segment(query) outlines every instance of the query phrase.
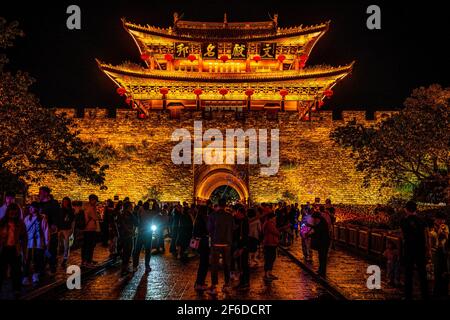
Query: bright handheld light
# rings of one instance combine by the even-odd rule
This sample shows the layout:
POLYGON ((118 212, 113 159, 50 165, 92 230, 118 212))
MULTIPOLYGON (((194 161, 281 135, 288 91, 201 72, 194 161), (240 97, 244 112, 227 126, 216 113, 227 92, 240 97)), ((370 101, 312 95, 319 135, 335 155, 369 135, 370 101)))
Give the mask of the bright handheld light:
POLYGON ((151 225, 151 228, 152 232, 155 232, 157 228, 156 225, 151 225))

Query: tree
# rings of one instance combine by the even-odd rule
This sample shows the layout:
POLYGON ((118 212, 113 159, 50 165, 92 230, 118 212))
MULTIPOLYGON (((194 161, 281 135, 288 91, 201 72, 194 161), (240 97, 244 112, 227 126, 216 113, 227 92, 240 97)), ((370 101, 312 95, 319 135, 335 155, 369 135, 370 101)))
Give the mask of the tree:
POLYGON ((403 109, 397 113, 372 126, 368 126, 352 121, 334 130, 330 136, 340 146, 351 150, 351 156, 355 161, 356 169, 364 174, 364 185, 368 186, 372 180, 376 179, 382 182, 381 187, 395 187, 410 190, 416 199, 437 202, 444 200, 448 203, 449 199, 450 135, 450 111, 449 106, 450 88, 444 88, 435 84, 427 88, 423 87, 413 90, 411 96, 405 100, 403 109), (423 188, 434 184, 436 188, 423 188))
POLYGON ((161 192, 157 187, 153 186, 152 186, 147 190, 147 194, 145 194, 142 198, 143 201, 148 201, 153 200, 160 201, 162 193, 161 192))
MULTIPOLYGON (((64 179, 73 174, 83 181, 100 186, 104 189, 105 171, 108 166, 100 164, 99 159, 91 153, 92 144, 81 141, 75 123, 64 114, 58 114, 52 109, 41 107, 38 98, 28 91, 34 80, 27 73, 20 71, 14 73, 5 70, 8 60, 5 54, 0 52, 0 186, 1 191, 11 190, 15 191, 24 190, 29 183, 37 183, 43 175, 50 174, 58 178, 64 179)), ((0 51, 13 46, 15 38, 23 36, 23 32, 18 28, 18 22, 9 23, 4 19, 0 17, 0 51)))

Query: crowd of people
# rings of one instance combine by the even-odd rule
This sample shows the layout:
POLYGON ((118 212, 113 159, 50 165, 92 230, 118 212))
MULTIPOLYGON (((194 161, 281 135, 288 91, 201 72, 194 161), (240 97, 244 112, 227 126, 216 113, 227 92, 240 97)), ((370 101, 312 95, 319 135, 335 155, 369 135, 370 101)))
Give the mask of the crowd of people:
MULTIPOLYGON (((200 293, 205 292, 212 296, 218 295, 219 271, 223 272, 224 284, 221 291, 226 294, 234 290, 249 290, 252 270, 262 267, 264 271, 263 280, 268 283, 279 279, 274 273, 278 247, 290 247, 297 242, 307 264, 312 261, 313 251, 317 251, 319 266, 317 272, 319 276, 326 277, 329 250, 334 247, 333 234, 336 210, 328 198, 323 205, 317 197, 312 204, 263 203, 251 206, 240 203, 228 203, 226 199, 220 199, 216 205, 209 201, 203 204, 173 203, 160 204, 157 200, 140 201, 135 204, 129 198, 119 201, 108 200, 102 205, 96 195, 90 195, 85 203, 65 197, 60 203, 54 199, 48 187, 40 187, 39 200, 22 207, 15 203, 15 194, 7 193, 0 209, 0 288, 9 271, 14 292, 20 294, 22 286, 38 285, 42 278, 56 273, 58 266, 65 268, 68 263, 71 248, 81 247, 81 268, 93 268, 99 263, 94 260, 96 246, 100 244, 108 248, 111 257, 121 262, 121 278, 132 274, 140 268, 140 255, 144 252, 143 269, 151 273, 151 255, 166 251, 166 239, 170 239, 167 249, 177 259, 184 262, 193 254, 198 255, 198 270, 194 289, 200 293), (208 271, 211 278, 207 286, 208 271)), ((418 269, 423 299, 428 297, 428 262, 432 261, 435 287, 434 294, 441 296, 448 296, 448 243, 449 229, 443 216, 436 217, 434 226, 428 227, 418 215, 415 203, 409 201, 405 208, 406 215, 402 221, 405 294, 408 299, 412 297, 413 272, 414 266, 418 269)), ((398 285, 400 280, 400 249, 392 242, 388 242, 384 255, 387 262, 388 279, 392 285, 398 285)))

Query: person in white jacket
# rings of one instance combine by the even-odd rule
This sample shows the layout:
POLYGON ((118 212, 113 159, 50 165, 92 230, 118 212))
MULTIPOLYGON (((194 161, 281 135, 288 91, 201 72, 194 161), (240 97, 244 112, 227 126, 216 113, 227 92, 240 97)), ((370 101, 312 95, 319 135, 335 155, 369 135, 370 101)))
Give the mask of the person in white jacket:
POLYGON ((32 270, 32 282, 35 284, 39 282, 39 278, 44 273, 45 259, 45 253, 48 248, 50 235, 46 216, 39 213, 39 203, 33 202, 28 209, 30 213, 24 220, 28 236, 28 258, 24 267, 24 272, 23 285, 30 285, 30 280, 29 278, 32 270))

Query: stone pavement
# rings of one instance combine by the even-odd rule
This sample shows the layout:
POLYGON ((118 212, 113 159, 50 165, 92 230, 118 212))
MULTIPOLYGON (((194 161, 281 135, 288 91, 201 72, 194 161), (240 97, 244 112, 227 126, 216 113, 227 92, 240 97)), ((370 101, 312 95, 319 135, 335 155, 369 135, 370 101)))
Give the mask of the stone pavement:
MULTIPOLYGON (((50 299, 72 300, 76 299, 97 300, 193 300, 211 299, 207 294, 199 295, 193 289, 197 271, 198 261, 197 257, 184 264, 167 253, 163 255, 153 255, 151 261, 152 271, 146 275, 143 269, 143 259, 141 259, 140 269, 130 278, 120 278, 120 270, 118 266, 109 269, 93 279, 82 284, 82 289, 70 291, 58 296, 47 296, 42 298, 50 299)), ((263 271, 262 266, 251 271, 251 289, 245 293, 238 293, 234 291, 229 295, 224 296, 220 291, 223 284, 222 274, 219 274, 219 294, 218 299, 230 299, 263 300, 269 299, 302 300, 324 298, 330 298, 326 290, 320 285, 307 273, 295 264, 287 256, 279 255, 275 263, 274 272, 280 279, 268 284, 263 281, 263 271)), ((210 273, 206 281, 210 282, 210 273)))
MULTIPOLYGON (((328 264, 326 281, 331 285, 335 287, 345 296, 351 300, 382 300, 401 299, 402 293, 401 289, 390 287, 387 283, 385 269, 383 265, 379 265, 382 271, 382 282, 381 289, 377 290, 371 290, 367 288, 366 284, 368 276, 367 273, 367 266, 374 264, 360 256, 350 252, 336 245, 335 249, 330 250, 328 264)), ((315 271, 318 269, 318 259, 317 252, 313 250, 313 263, 308 263, 304 261, 301 246, 301 239, 297 238, 291 247, 287 249, 290 253, 307 267, 315 271)))
MULTIPOLYGON (((42 279, 41 283, 37 286, 33 286, 23 287, 21 297, 25 298, 30 295, 37 291, 42 292, 60 282, 65 282, 67 278, 66 269, 63 268, 58 264, 57 272, 52 276, 49 275, 42 279)), ((94 260, 101 263, 107 260, 109 256, 109 252, 107 248, 105 248, 99 243, 96 247, 94 253, 94 260)), ((14 298, 11 287, 11 283, 8 279, 4 284, 0 291, 0 300, 10 299, 14 298)), ((81 265, 81 254, 80 249, 76 249, 71 251, 68 262, 67 266, 72 265, 81 265)))

